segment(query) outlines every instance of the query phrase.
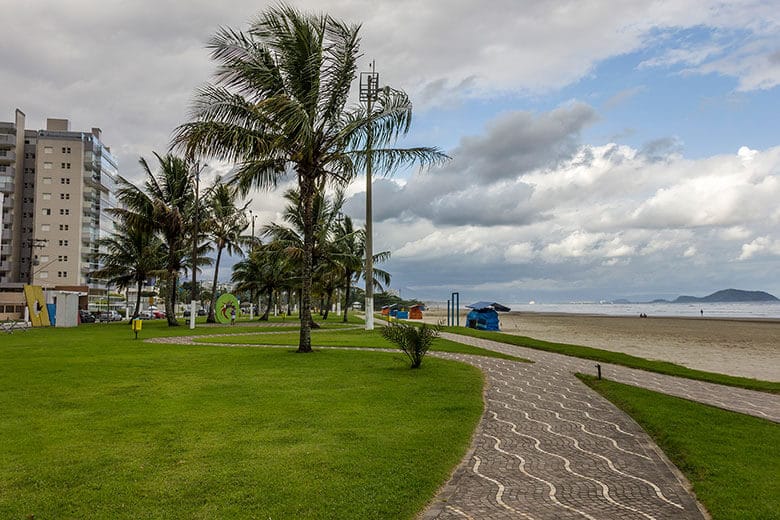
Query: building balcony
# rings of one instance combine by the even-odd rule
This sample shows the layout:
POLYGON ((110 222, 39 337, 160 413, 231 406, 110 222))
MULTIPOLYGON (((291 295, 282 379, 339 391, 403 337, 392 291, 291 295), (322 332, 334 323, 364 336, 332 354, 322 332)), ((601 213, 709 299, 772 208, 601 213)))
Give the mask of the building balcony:
POLYGON ((11 150, 6 150, 0 149, 0 164, 10 164, 16 162, 16 152, 11 150))
POLYGON ((11 147, 16 145, 16 135, 12 134, 0 134, 0 148, 5 147, 11 147))

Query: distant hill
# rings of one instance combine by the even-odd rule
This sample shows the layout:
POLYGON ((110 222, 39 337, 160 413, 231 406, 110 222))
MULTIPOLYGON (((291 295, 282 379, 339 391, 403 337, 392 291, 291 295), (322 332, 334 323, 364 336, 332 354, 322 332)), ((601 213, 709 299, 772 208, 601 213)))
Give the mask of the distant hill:
POLYGON ((721 290, 704 297, 684 296, 680 296, 671 303, 712 303, 755 302, 771 302, 780 301, 777 297, 762 291, 748 291, 733 289, 721 290))

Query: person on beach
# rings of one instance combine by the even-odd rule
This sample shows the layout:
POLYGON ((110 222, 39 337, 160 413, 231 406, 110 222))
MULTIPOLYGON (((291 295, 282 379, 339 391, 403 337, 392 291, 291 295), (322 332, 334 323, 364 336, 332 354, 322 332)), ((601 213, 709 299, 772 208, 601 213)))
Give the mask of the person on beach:
POLYGON ((703 309, 700 309, 701 316, 703 317, 703 309))

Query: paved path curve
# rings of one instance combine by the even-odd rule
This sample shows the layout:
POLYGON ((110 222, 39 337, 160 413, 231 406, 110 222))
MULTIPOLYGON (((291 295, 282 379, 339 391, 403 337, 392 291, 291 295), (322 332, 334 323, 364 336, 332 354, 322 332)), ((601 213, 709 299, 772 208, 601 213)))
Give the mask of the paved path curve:
MULTIPOLYGON (((644 371, 606 363, 601 363, 602 375, 607 379, 691 400, 729 410, 751 415, 776 422, 780 422, 780 395, 744 389, 644 371)), ((596 374, 595 361, 588 360, 522 347, 494 341, 442 332, 441 336, 446 339, 486 349, 509 354, 531 360, 552 370, 574 373, 596 374)))
MULTIPOLYGON (((602 519, 702 519, 708 517, 691 492, 685 479, 641 428, 625 414, 574 377, 575 372, 594 373, 594 362, 476 338, 444 333, 446 339, 531 359, 533 364, 469 355, 435 352, 430 355, 465 362, 481 368, 486 377, 485 412, 476 431, 470 452, 422 515, 423 519, 602 519)), ((601 371, 610 379, 778 421, 780 416, 777 396, 661 375, 605 364, 601 371)), ((197 344, 198 336, 156 339, 161 342, 197 344)))

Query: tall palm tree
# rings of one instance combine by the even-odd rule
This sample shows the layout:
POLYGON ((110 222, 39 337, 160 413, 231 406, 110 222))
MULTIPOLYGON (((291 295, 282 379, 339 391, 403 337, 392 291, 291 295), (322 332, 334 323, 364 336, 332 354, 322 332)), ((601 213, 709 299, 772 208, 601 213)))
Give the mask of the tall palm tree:
POLYGON ((316 196, 327 184, 344 185, 362 171, 366 161, 366 141, 374 143, 370 154, 378 171, 390 172, 399 166, 417 163, 428 165, 443 161, 447 157, 435 148, 424 147, 404 149, 384 147, 407 132, 411 124, 412 106, 405 93, 386 87, 379 92, 371 114, 362 106, 346 107, 350 89, 356 74, 359 51, 359 26, 346 24, 327 15, 305 14, 283 3, 262 12, 246 33, 227 28, 221 28, 209 43, 213 59, 219 63, 213 84, 201 88, 197 94, 191 121, 179 126, 173 142, 189 156, 209 156, 237 163, 236 182, 245 193, 253 188, 272 189, 283 176, 295 174, 302 207, 304 248, 302 274, 299 352, 311 352, 311 294, 313 269, 314 225, 313 205, 316 196))
POLYGON ((212 283, 212 292, 207 319, 207 323, 216 323, 215 306, 219 269, 223 251, 227 250, 229 255, 244 254, 241 245, 244 239, 241 234, 248 228, 249 222, 245 214, 249 201, 242 208, 236 205, 237 192, 235 188, 227 185, 218 177, 207 192, 208 222, 206 227, 208 236, 213 240, 217 252, 212 283))
POLYGON ((194 200, 194 191, 191 182, 190 168, 185 160, 171 154, 163 156, 155 153, 160 171, 154 173, 146 160, 142 157, 139 162, 146 175, 143 187, 139 187, 123 178, 119 178, 117 194, 124 206, 113 211, 130 225, 152 232, 159 232, 164 244, 165 256, 165 269, 167 286, 165 304, 168 326, 179 326, 175 313, 175 308, 179 273, 184 266, 189 243, 187 215, 194 200))
POLYGON ((156 234, 140 227, 119 222, 115 231, 108 237, 99 239, 97 243, 100 251, 96 256, 98 262, 104 266, 90 273, 93 277, 105 279, 111 284, 116 285, 120 290, 136 285, 137 293, 133 317, 138 316, 142 289, 146 280, 164 269, 163 246, 162 242, 156 234))
MULTIPOLYGON (((340 269, 341 273, 340 279, 344 289, 345 297, 345 303, 342 321, 346 323, 348 319, 348 307, 353 283, 358 282, 361 277, 365 278, 365 244, 366 236, 365 229, 354 229, 352 218, 342 214, 337 220, 333 233, 331 257, 340 269)), ((383 251, 372 255, 374 266, 372 270, 374 285, 381 291, 384 286, 389 285, 392 276, 375 265, 390 258, 390 251, 383 251)))

